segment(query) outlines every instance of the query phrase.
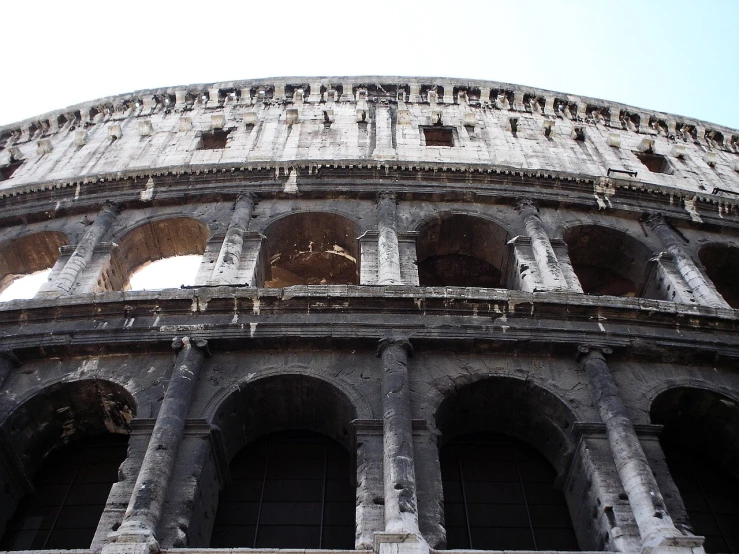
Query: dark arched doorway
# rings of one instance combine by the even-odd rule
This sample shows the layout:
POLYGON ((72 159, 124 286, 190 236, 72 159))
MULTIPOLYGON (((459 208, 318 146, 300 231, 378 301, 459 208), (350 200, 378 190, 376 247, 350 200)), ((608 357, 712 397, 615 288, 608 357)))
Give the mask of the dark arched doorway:
POLYGON ((660 440, 670 474, 672 483, 663 478, 665 489, 669 491, 674 484, 679 492, 679 498, 666 496, 668 509, 677 523, 705 538, 705 552, 739 553, 739 433, 739 408, 733 400, 711 391, 689 388, 675 388, 665 392, 656 398, 651 407, 651 418, 653 423, 664 425, 660 440))
POLYGON ((442 433, 440 455, 444 501, 445 523, 448 549, 511 550, 578 550, 578 543, 564 494, 556 485, 556 466, 563 467, 565 454, 571 446, 566 431, 574 422, 570 411, 549 392, 528 382, 505 378, 491 378, 462 387, 440 405, 436 418, 437 426, 442 433))
POLYGON ((733 308, 739 309, 739 287, 736 286, 739 281, 739 248, 723 246, 706 246, 700 250, 699 255, 700 261, 704 266, 709 277, 718 291, 729 305, 733 308))

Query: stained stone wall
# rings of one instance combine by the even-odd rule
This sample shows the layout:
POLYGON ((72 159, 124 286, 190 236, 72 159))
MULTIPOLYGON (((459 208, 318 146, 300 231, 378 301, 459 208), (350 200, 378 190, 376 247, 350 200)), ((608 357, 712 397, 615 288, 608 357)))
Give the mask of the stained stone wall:
MULTIPOLYGON (((354 77, 261 80, 150 90, 94 101, 0 128, 0 281, 4 287, 20 275, 51 267, 50 279, 32 299, 0 303, 0 535, 36 480, 49 451, 106 433, 128 434, 128 450, 90 544, 79 545, 83 552, 128 553, 168 551, 225 552, 210 547, 219 500, 233 483, 229 464, 238 452, 272 433, 302 429, 329 437, 350 454, 356 503, 354 549, 423 554, 449 547, 440 448, 466 436, 507 436, 535 448, 555 472, 550 488, 562 492, 580 551, 695 553, 739 549, 731 529, 700 527, 681 477, 673 478, 671 453, 683 449, 703 456, 725 470, 727 491, 737 479, 739 378, 735 254, 739 246, 739 132, 713 124, 599 100, 501 83, 439 79, 354 77), (188 253, 202 256, 194 286, 158 291, 127 291, 129 275, 149 261, 188 253)), ((723 513, 728 518, 738 510, 735 497, 723 513)))

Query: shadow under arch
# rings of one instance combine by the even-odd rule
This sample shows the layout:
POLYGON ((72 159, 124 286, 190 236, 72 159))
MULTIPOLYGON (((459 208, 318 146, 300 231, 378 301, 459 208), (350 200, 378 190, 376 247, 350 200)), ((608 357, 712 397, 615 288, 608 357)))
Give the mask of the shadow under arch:
POLYGON ((357 471, 352 468, 350 424, 356 416, 356 410, 344 393, 326 381, 304 375, 289 374, 264 377, 249 382, 226 398, 217 409, 212 422, 220 427, 230 468, 231 482, 219 493, 211 539, 211 547, 325 548, 352 549, 354 544, 355 512, 355 487, 352 480, 357 471))
POLYGON ((650 407, 651 422, 663 426, 660 441, 670 475, 657 471, 658 485, 664 489, 667 506, 677 525, 685 525, 696 534, 705 536, 705 552, 735 552, 739 546, 739 533, 735 524, 739 519, 739 405, 737 401, 712 390, 687 386, 680 386, 663 391, 653 401, 650 407))
POLYGON ((299 212, 281 217, 267 226, 264 231, 267 241, 268 260, 271 266, 271 279, 264 284, 268 288, 277 288, 295 285, 339 284, 359 284, 359 263, 360 255, 358 238, 360 234, 359 226, 346 216, 331 212, 299 212))
POLYGON ((739 247, 731 245, 719 245, 715 244, 703 246, 698 253, 699 258, 713 284, 724 299, 732 308, 739 309, 739 291, 736 284, 739 280, 739 247))
POLYGON ((109 265, 103 270, 99 285, 104 290, 122 290, 127 286, 132 274, 147 263, 175 256, 202 255, 205 251, 207 242, 210 237, 210 230, 206 224, 194 217, 167 217, 148 220, 141 223, 118 238, 114 239, 117 245, 112 254, 109 265))
POLYGON ((570 514, 574 513, 558 486, 567 465, 567 458, 573 447, 570 432, 576 419, 571 409, 552 393, 530 381, 504 377, 490 377, 461 387, 441 403, 436 414, 436 425, 442 434, 440 440, 440 457, 448 548, 500 550, 578 550, 578 542, 570 514))
POLYGON ((59 249, 68 243, 67 237, 64 233, 56 231, 42 231, 29 234, 0 243, 0 290, 6 288, 12 281, 21 276, 52 268, 60 255, 59 249))
POLYGON ((651 250, 646 245, 622 231, 599 225, 579 225, 568 229, 563 236, 573 268, 579 280, 585 294, 636 297, 642 296, 646 285, 647 273, 647 263, 653 255, 651 250))
MULTIPOLYGON (((86 471, 79 466, 69 477, 58 476, 60 466, 47 467, 46 460, 52 458, 63 467, 66 459, 82 446, 87 450, 92 442, 95 448, 108 448, 108 469, 102 485, 102 496, 90 504, 84 513, 86 524, 77 523, 83 531, 75 532, 72 537, 55 538, 48 544, 66 548, 89 548, 110 488, 117 480, 118 467, 125 458, 126 437, 130 431, 129 422, 135 416, 136 406, 133 396, 120 385, 100 378, 55 383, 39 391, 12 410, 0 423, 0 437, 5 446, 0 457, 0 479, 4 485, 0 494, 0 532, 4 548, 13 548, 14 541, 26 541, 18 531, 28 527, 22 519, 10 538, 5 536, 6 525, 21 501, 21 514, 34 520, 39 519, 27 505, 29 499, 24 497, 38 489, 46 509, 74 511, 80 509, 66 504, 81 490, 74 489, 78 484, 85 488, 86 471), (68 492, 62 498, 55 494, 47 498, 48 490, 54 490, 55 479, 59 479, 68 492), (101 440, 105 437, 122 436, 121 440, 101 440), (45 488, 39 488, 38 479, 39 475, 45 488)), ((35 523, 48 534, 44 544, 56 533, 66 534, 64 519, 57 516, 51 522, 44 518, 35 523)), ((79 453, 79 462, 94 471, 95 460, 85 460, 79 453)), ((31 494, 31 507, 36 502, 31 494)))
POLYGON ((485 217, 465 213, 443 212, 424 222, 418 228, 419 235, 417 244, 419 276, 420 286, 469 286, 493 288, 504 288, 506 278, 503 273, 507 256, 507 243, 510 238, 508 231, 501 225, 485 217))

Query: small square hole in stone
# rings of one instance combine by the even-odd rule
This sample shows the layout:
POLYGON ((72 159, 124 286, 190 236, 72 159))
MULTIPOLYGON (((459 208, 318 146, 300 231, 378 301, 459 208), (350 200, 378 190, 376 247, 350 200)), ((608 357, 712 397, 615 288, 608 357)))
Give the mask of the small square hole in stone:
POLYGON ((452 147, 454 146, 453 135, 453 128, 451 127, 433 126, 435 127, 422 127, 425 139, 426 146, 439 146, 452 147))
POLYGON ((652 172, 670 174, 672 173, 672 168, 665 156, 659 154, 645 153, 636 153, 636 155, 643 164, 652 172))
POLYGON ((217 129, 209 132, 203 132, 201 139, 201 144, 199 149, 223 149, 226 147, 228 135, 230 130, 217 129))

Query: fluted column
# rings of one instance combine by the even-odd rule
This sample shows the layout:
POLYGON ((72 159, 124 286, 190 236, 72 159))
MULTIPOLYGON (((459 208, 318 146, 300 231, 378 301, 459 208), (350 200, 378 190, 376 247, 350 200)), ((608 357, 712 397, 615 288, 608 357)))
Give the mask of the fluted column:
POLYGON ((692 291, 695 298, 703 305, 718 308, 730 308, 729 304, 723 299, 714 286, 700 270, 692 259, 683 249, 675 232, 666 222, 660 214, 652 214, 645 218, 646 223, 657 236, 663 245, 674 258, 678 270, 684 280, 692 291))
POLYGON ((522 199, 517 202, 516 207, 522 217, 527 235, 530 239, 534 256, 544 287, 548 290, 565 290, 569 288, 565 277, 540 217, 535 203, 529 199, 522 199))
POLYGON ((75 284, 93 257, 94 250, 111 227, 120 210, 118 204, 108 201, 103 206, 94 222, 77 245, 74 251, 57 278, 52 287, 65 294, 70 293, 75 284))
POLYGON ((378 285, 397 285, 402 284, 400 269, 400 261, 397 225, 396 196, 392 193, 380 193, 377 200, 378 220, 378 285))
POLYGON ((383 366, 382 387, 383 415, 383 463, 385 503, 385 532, 419 534, 412 428, 412 421, 407 364, 408 357, 413 351, 411 344, 406 338, 388 338, 381 339, 378 349, 378 354, 382 359, 383 366))
POLYGON ((254 205, 254 197, 249 194, 243 194, 238 197, 235 203, 233 213, 211 277, 211 283, 226 285, 235 284, 244 243, 244 234, 247 230, 251 219, 254 205))
POLYGON ((697 547, 700 553, 701 537, 684 537, 676 528, 666 509, 665 504, 650 466, 619 393, 616 383, 607 365, 605 356, 611 353, 611 349, 603 346, 583 345, 578 348, 578 358, 586 374, 594 403, 606 428, 609 443, 613 458, 640 532, 642 541, 643 551, 658 552, 663 548, 674 547, 674 552, 682 552, 681 548, 687 548, 686 552, 697 552, 690 549, 697 547))
POLYGON ((208 353, 207 341, 185 338, 173 340, 173 347, 177 353, 176 361, 138 476, 134 489, 121 526, 112 537, 115 543, 108 551, 119 552, 137 552, 137 549, 126 545, 130 543, 147 544, 150 552, 159 552, 159 546, 155 534, 161 515, 179 446, 182 439, 185 422, 198 381, 200 370, 208 353))

